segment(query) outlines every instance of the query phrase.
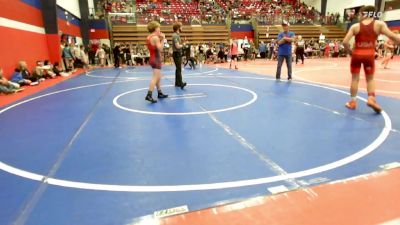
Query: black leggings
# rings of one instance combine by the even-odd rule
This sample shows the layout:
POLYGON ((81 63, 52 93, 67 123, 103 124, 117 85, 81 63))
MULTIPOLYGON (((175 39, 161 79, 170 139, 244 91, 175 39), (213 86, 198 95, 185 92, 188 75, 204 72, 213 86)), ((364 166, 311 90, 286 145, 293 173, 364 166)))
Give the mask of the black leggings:
POLYGON ((300 57, 301 60, 303 64, 304 62, 304 48, 297 48, 296 51, 296 64, 298 61, 300 57))
POLYGON ((173 52, 173 59, 176 67, 175 76, 175 85, 177 86, 181 86, 183 85, 182 76, 182 54, 179 52, 173 52))

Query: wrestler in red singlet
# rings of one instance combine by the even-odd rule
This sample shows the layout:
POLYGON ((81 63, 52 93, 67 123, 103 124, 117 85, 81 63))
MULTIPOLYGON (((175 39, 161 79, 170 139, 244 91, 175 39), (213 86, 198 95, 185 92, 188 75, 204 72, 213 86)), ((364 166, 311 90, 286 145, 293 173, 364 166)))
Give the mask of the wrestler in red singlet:
POLYGON ((361 64, 363 64, 365 73, 366 76, 374 74, 375 70, 375 46, 378 35, 374 32, 374 26, 375 20, 371 20, 373 21, 368 24, 360 23, 360 29, 358 33, 355 37, 354 49, 353 49, 351 61, 351 74, 360 74, 361 64))
POLYGON ((152 34, 147 37, 147 39, 146 43, 150 54, 149 65, 154 69, 161 69, 162 62, 161 61, 161 53, 157 47, 157 46, 152 44, 151 41, 151 40, 154 36, 158 36, 156 34, 152 34))
POLYGON ((350 90, 351 100, 346 103, 346 107, 353 110, 357 108, 357 97, 359 78, 361 66, 363 64, 366 77, 368 97, 367 105, 373 109, 376 113, 380 113, 382 111, 381 107, 377 104, 375 96, 375 82, 374 80, 375 64, 374 58, 375 54, 375 46, 376 40, 379 34, 383 34, 399 44, 400 40, 400 37, 389 30, 385 22, 377 20, 374 20, 374 15, 376 15, 375 6, 365 6, 360 9, 360 22, 355 24, 350 28, 343 41, 346 51, 350 48, 349 42, 352 37, 355 36, 355 43, 352 54, 351 65, 352 80, 350 90))
POLYGON ((230 65, 230 69, 232 68, 232 64, 234 65, 235 69, 238 69, 237 65, 238 55, 238 46, 237 41, 236 39, 232 40, 231 38, 230 43, 231 41, 230 48, 231 60, 230 65))
POLYGON ((158 93, 158 99, 168 98, 168 95, 163 94, 161 90, 161 52, 163 48, 163 41, 165 40, 165 36, 160 30, 160 25, 157 21, 152 21, 146 26, 150 34, 147 38, 147 46, 150 53, 150 58, 149 63, 153 70, 153 75, 149 85, 149 89, 145 99, 146 100, 152 103, 158 102, 152 97, 152 93, 155 87, 157 87, 158 93))

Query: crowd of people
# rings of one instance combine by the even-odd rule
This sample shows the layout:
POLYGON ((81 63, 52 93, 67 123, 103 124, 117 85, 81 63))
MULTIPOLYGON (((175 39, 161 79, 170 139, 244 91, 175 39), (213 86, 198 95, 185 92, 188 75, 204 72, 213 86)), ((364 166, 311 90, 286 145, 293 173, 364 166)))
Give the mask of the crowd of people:
POLYGON ((88 69, 88 55, 83 45, 79 45, 62 43, 60 47, 60 61, 54 62, 54 64, 47 59, 45 60, 40 60, 36 61, 36 64, 31 67, 23 59, 16 64, 13 74, 8 74, 11 79, 6 79, 1 68, 0 69, 0 93, 10 94, 24 90, 23 86, 36 86, 48 79, 52 79, 58 77, 67 77, 77 70, 75 68, 83 68, 88 69))
MULTIPOLYGON (((109 46, 105 44, 99 45, 93 44, 85 48, 81 45, 69 44, 64 44, 61 46, 62 58, 62 62, 55 62, 53 66, 48 60, 38 61, 32 71, 29 71, 27 63, 23 61, 18 62, 11 79, 7 80, 3 75, 3 71, 0 69, 0 92, 8 94, 23 90, 22 86, 27 85, 38 85, 39 83, 57 76, 68 76, 78 68, 89 68, 89 66, 98 66, 102 67, 114 65, 117 57, 118 64, 117 67, 124 65, 131 66, 137 66, 148 65, 150 56, 149 50, 146 46, 128 42, 122 42, 116 43, 113 49, 109 46)), ((236 38, 229 40, 230 44, 220 43, 213 43, 193 44, 188 41, 183 42, 182 54, 183 58, 182 63, 184 68, 187 67, 194 69, 200 65, 205 64, 225 63, 231 60, 241 61, 254 60, 258 58, 269 60, 278 60, 278 45, 277 41, 273 39, 269 42, 265 43, 261 40, 257 48, 253 40, 245 38, 239 46, 236 38), (236 56, 232 57, 231 51, 232 43, 238 44, 236 56)), ((347 53, 342 42, 338 40, 314 39, 303 40, 299 34, 297 40, 292 43, 292 60, 298 62, 304 63, 304 59, 311 58, 325 58, 346 57, 347 53)), ((377 41, 376 46, 376 59, 383 59, 382 61, 387 67, 387 52, 390 46, 384 41, 377 41)), ((163 62, 172 62, 173 48, 166 43, 163 49, 163 62)), ((395 53, 399 54, 399 46, 393 46, 391 58, 395 53)))
MULTIPOLYGON (((193 44, 188 41, 184 41, 182 50, 183 62, 184 67, 195 69, 198 65, 207 64, 223 63, 230 62, 231 56, 230 52, 231 45, 224 43, 213 43, 193 44)), ((312 38, 307 40, 303 39, 299 34, 298 39, 292 43, 292 60, 304 63, 304 59, 328 58, 348 57, 341 40, 316 39, 312 38)), ((238 46, 237 61, 243 61, 260 59, 264 59, 274 61, 278 59, 278 45, 277 41, 273 39, 265 44, 262 40, 257 47, 253 40, 246 40, 246 37, 238 46)), ((121 64, 137 66, 148 64, 149 56, 149 52, 147 46, 129 43, 117 43, 120 49, 118 54, 121 64)), ((377 41, 376 54, 377 60, 385 57, 385 41, 377 41)), ((173 48, 164 46, 163 53, 163 58, 164 62, 172 62, 172 58, 173 48)), ((230 43, 234 42, 238 43, 238 39, 232 39, 226 42, 230 43)), ((397 46, 395 46, 394 53, 399 51, 397 46)), ((103 65, 98 63, 94 63, 94 65, 103 65)))
POLYGON ((70 72, 66 72, 62 66, 59 62, 55 62, 53 66, 49 60, 38 60, 32 70, 29 70, 28 64, 24 61, 19 61, 16 66, 10 80, 6 79, 1 68, 0 69, 0 93, 9 94, 15 93, 24 90, 23 86, 30 86, 39 85, 39 83, 43 82, 47 79, 52 79, 57 76, 61 76, 65 77, 70 76, 70 72))
POLYGON ((109 13, 134 13, 135 11, 135 5, 133 1, 131 0, 99 0, 97 3, 95 13, 91 15, 93 16, 91 17, 98 19, 103 19, 109 13))
POLYGON ((165 1, 143 0, 138 0, 134 5, 133 1, 126 0, 122 1, 110 0, 103 0, 98 2, 96 9, 95 18, 102 18, 109 13, 132 13, 132 15, 113 15, 111 19, 116 23, 135 23, 146 24, 151 21, 156 21, 162 24, 172 24, 178 21, 184 24, 221 24, 226 23, 227 17, 231 18, 233 22, 244 20, 250 20, 255 17, 260 24, 278 24, 283 20, 289 21, 292 24, 338 24, 340 20, 340 13, 329 13, 323 15, 313 7, 307 5, 303 2, 297 1, 273 0, 243 0, 245 1, 233 0, 226 1, 220 0, 171 0, 165 1))

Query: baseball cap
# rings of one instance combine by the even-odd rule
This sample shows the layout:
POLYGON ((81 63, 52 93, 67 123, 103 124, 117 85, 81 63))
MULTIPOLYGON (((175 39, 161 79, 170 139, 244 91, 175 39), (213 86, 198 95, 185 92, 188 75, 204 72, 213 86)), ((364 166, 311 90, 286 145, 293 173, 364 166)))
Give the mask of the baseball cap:
POLYGON ((282 26, 290 26, 289 22, 284 20, 282 22, 282 26))

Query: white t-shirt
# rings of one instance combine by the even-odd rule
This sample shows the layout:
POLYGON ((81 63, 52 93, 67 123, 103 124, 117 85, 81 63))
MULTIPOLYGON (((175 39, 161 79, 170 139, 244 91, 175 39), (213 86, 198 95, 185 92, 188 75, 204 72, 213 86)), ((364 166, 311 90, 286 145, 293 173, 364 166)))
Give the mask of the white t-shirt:
POLYGON ((103 48, 99 48, 96 53, 96 54, 100 59, 104 59, 105 57, 105 52, 103 48))

